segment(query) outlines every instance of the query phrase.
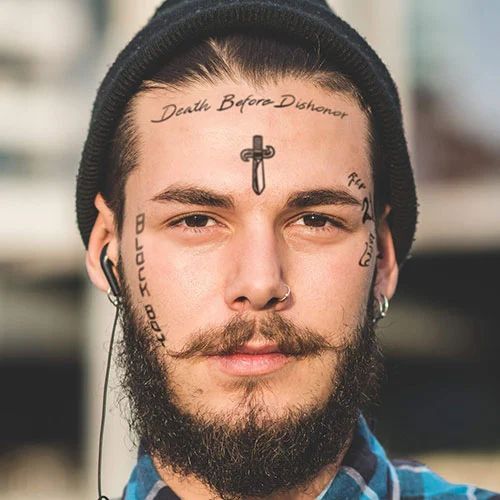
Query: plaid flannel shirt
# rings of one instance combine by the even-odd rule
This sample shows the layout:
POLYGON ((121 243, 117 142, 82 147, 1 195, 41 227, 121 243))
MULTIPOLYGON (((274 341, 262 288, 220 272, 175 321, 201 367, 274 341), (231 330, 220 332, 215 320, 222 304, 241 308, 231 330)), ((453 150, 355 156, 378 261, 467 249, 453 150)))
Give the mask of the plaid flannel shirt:
MULTIPOLYGON (((360 416, 353 440, 338 472, 316 500, 353 499, 374 500, 378 499, 439 500, 453 499, 474 500, 500 500, 500 495, 469 485, 451 484, 433 472, 423 464, 413 461, 389 460, 383 448, 370 430, 364 418, 360 416)), ((122 500, 178 500, 179 498, 160 478, 149 456, 140 452, 137 464, 125 489, 122 500)))

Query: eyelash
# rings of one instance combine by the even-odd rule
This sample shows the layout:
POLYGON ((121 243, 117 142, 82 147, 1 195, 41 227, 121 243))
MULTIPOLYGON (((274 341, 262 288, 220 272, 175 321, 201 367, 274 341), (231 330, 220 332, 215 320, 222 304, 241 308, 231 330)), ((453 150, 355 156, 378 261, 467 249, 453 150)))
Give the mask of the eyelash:
MULTIPOLYGON (((305 224, 300 224, 314 232, 323 231, 332 231, 332 228, 337 229, 346 229, 346 225, 340 220, 334 217, 315 212, 309 212, 300 215, 298 218, 294 219, 294 223, 308 216, 317 216, 325 221, 325 225, 321 226, 308 226, 305 224)), ((198 233, 203 232, 208 227, 214 227, 216 224, 208 226, 189 226, 183 223, 188 219, 196 217, 205 217, 210 220, 217 222, 215 218, 206 214, 200 213, 195 213, 177 219, 167 224, 168 227, 182 227, 183 231, 198 233)))
MULTIPOLYGON (((193 226, 191 227, 186 224, 181 224, 188 219, 196 217, 205 217, 214 221, 217 222, 215 218, 210 216, 206 214, 198 213, 194 214, 187 215, 170 222, 166 225, 169 227, 182 227, 182 231, 194 232, 198 233, 203 231, 207 226, 193 226)), ((212 227, 211 225, 207 227, 212 227)))

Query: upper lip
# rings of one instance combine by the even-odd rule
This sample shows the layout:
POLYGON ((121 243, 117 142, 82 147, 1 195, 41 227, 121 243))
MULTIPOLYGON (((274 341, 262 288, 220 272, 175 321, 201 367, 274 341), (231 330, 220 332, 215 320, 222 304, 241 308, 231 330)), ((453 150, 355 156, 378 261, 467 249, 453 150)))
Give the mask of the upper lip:
POLYGON ((258 354, 277 353, 281 352, 276 344, 254 345, 247 344, 237 349, 234 353, 247 354, 258 354))

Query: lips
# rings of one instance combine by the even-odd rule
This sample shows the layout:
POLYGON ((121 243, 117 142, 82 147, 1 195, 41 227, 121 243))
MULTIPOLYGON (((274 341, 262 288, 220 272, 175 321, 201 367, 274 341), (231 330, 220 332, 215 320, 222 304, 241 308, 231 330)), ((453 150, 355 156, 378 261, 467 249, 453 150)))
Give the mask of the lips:
POLYGON ((254 345, 247 344, 242 347, 236 350, 234 354, 242 354, 259 355, 273 353, 279 353, 281 352, 276 344, 254 345))
POLYGON ((265 375, 276 371, 294 359, 293 357, 281 353, 276 344, 256 345, 247 344, 230 354, 211 356, 209 360, 214 366, 227 375, 239 377, 265 375))

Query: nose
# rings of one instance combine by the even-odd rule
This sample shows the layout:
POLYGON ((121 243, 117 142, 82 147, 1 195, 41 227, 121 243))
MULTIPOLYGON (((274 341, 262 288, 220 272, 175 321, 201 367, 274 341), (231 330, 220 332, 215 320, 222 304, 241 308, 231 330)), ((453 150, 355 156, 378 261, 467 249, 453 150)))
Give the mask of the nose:
POLYGON ((230 308, 238 312, 266 310, 270 309, 282 310, 290 304, 291 297, 289 286, 283 281, 283 264, 279 249, 279 243, 272 229, 266 230, 261 228, 257 232, 253 231, 245 237, 241 237, 232 250, 234 258, 230 264, 225 295, 226 302, 230 308))

